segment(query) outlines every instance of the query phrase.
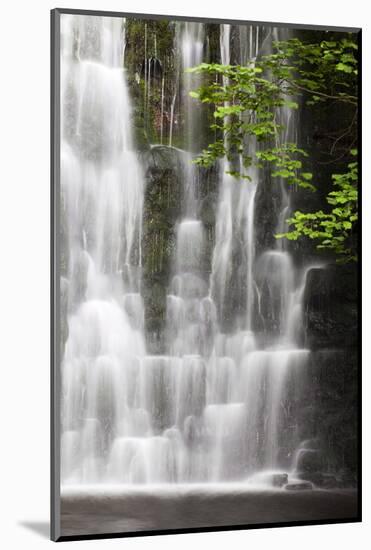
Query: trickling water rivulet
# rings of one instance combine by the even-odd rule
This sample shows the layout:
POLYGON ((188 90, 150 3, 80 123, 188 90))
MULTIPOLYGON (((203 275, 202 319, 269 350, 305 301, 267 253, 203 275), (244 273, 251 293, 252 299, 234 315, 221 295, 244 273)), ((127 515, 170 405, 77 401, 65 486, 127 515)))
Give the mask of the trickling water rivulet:
MULTIPOLYGON (((64 17, 62 53, 62 146, 61 157, 62 225, 65 252, 62 285, 62 303, 66 309, 66 328, 62 375, 62 483, 164 483, 242 481, 261 471, 290 467, 299 441, 294 412, 309 351, 299 347, 304 276, 296 272, 290 254, 279 245, 256 256, 254 231, 255 199, 260 173, 250 169, 251 182, 226 175, 227 161, 220 162, 215 231, 209 274, 201 269, 209 239, 199 214, 200 208, 198 171, 191 161, 203 129, 196 102, 190 99, 188 92, 198 86, 197 77, 183 71, 203 60, 206 28, 200 23, 178 24, 177 36, 180 70, 180 108, 184 110, 188 144, 181 154, 184 186, 182 211, 176 228, 176 247, 166 301, 166 354, 150 356, 146 350, 143 286, 141 281, 144 175, 131 135, 132 114, 124 66, 125 22, 119 18, 64 17), (245 315, 239 317, 230 331, 223 330, 223 318, 231 286, 243 297, 245 315), (241 259, 238 279, 231 268, 236 249, 241 259)), ((240 63, 253 63, 267 35, 260 28, 240 27, 240 63)), ((220 33, 221 62, 230 63, 231 27, 222 25, 220 33)), ((288 214, 291 199, 282 187, 278 231, 288 214)), ((151 63, 147 63, 147 39, 146 35, 144 99, 151 97, 151 63)), ((161 144, 164 140, 164 75, 161 81, 161 144)), ((291 136, 296 124, 289 120, 289 111, 278 113, 291 136)), ((170 145, 173 133, 175 94, 171 100, 170 145)))

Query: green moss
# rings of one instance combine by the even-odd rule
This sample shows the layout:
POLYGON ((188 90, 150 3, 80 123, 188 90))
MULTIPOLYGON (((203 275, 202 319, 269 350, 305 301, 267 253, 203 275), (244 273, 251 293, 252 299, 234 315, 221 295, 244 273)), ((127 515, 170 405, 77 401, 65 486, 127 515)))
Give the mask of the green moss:
POLYGON ((130 91, 133 102, 133 123, 135 136, 138 148, 142 150, 150 143, 159 143, 161 136, 161 109, 162 79, 164 77, 164 112, 163 141, 167 144, 169 135, 169 123, 167 115, 170 111, 171 102, 174 92, 175 80, 174 40, 175 26, 172 21, 163 21, 128 19, 126 29, 125 64, 130 91), (151 58, 157 59, 161 66, 162 74, 158 74, 148 82, 148 66, 145 61, 151 58))
POLYGON ((142 290, 146 314, 146 332, 150 341, 156 340, 164 331, 166 319, 166 294, 171 278, 171 267, 176 243, 175 226, 180 213, 182 187, 178 163, 177 152, 172 149, 158 147, 149 152, 143 160, 147 164, 146 181, 146 188, 144 204, 142 245, 143 257, 143 285, 142 290))

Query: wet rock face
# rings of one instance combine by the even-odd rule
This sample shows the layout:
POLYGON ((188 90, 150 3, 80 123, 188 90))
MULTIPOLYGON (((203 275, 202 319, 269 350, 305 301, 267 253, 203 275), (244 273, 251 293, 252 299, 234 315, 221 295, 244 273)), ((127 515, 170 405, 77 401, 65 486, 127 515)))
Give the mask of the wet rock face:
POLYGON ((151 58, 143 60, 141 65, 140 74, 141 78, 144 78, 146 74, 151 75, 151 78, 158 80, 162 78, 163 73, 163 69, 161 61, 155 57, 151 57, 151 58))
POLYGON ((274 249, 276 245, 276 240, 274 236, 277 231, 278 218, 281 202, 281 191, 278 183, 272 180, 268 171, 266 170, 261 172, 255 198, 254 230, 255 234, 255 252, 257 257, 266 250, 274 249))
POLYGON ((356 347, 357 343, 357 275, 356 268, 351 265, 330 265, 323 269, 318 268, 308 271, 304 300, 304 311, 307 342, 311 348, 356 347))
POLYGON ((311 383, 303 400, 301 414, 308 418, 306 437, 316 437, 325 458, 325 464, 316 464, 317 459, 315 455, 303 454, 303 467, 299 468, 303 477, 320 486, 330 486, 335 481, 323 477, 323 472, 336 475, 336 486, 350 486, 355 484, 357 468, 357 410, 358 390, 357 386, 358 374, 357 343, 357 270, 355 265, 330 265, 325 268, 312 269, 308 272, 304 297, 304 323, 306 335, 306 345, 312 349, 311 357, 308 367, 308 378, 311 383), (339 478, 338 472, 343 472, 339 478))
POLYGON ((170 278, 171 261, 175 248, 176 241, 175 230, 176 221, 180 213, 181 195, 181 183, 178 171, 177 155, 175 151, 165 147, 152 149, 143 160, 146 166, 146 188, 144 200, 142 247, 143 269, 142 293, 144 301, 146 329, 149 346, 153 353, 161 352, 163 347, 162 336, 165 327, 166 307, 166 291, 170 278))
MULTIPOLYGON (((144 300, 146 333, 148 348, 151 353, 165 353, 166 297, 173 276, 172 267, 176 253, 177 233, 177 226, 182 214, 181 210, 184 205, 184 176, 191 159, 185 156, 184 152, 175 148, 166 146, 153 146, 151 150, 143 154, 142 161, 145 167, 146 187, 144 200, 142 246, 143 271, 142 286, 142 292, 144 300)), ((202 261, 199 266, 200 276, 206 279, 210 270, 215 220, 215 170, 200 170, 197 190, 200 194, 202 211, 200 215, 205 237, 205 249, 202 261)))
POLYGON ((299 429, 298 435, 301 441, 306 440, 301 445, 297 457, 297 464, 296 471, 304 476, 302 478, 318 483, 313 477, 324 473, 338 476, 341 471, 341 479, 346 479, 347 486, 354 486, 357 473, 357 402, 358 398, 357 377, 358 368, 357 349, 330 349, 316 350, 311 353, 306 372, 306 381, 305 392, 301 392, 300 406, 297 410, 295 422, 305 429, 299 429))

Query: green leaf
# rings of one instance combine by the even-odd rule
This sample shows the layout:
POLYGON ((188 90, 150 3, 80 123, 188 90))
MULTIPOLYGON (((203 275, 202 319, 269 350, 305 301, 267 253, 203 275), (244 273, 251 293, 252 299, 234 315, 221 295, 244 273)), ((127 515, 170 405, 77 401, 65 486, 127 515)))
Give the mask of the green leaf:
POLYGON ((352 67, 341 62, 336 65, 336 70, 341 71, 347 73, 352 73, 353 69, 352 67))
POLYGON ((313 174, 311 173, 302 173, 301 175, 304 179, 309 181, 312 180, 313 176, 313 174))

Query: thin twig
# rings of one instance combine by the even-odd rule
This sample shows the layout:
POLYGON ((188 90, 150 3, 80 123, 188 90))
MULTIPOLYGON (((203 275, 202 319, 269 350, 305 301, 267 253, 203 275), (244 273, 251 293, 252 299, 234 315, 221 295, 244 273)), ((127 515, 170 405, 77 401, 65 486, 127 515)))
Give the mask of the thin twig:
POLYGON ((349 134, 353 126, 357 116, 357 108, 356 110, 350 125, 345 132, 336 139, 333 144, 330 150, 330 154, 332 155, 334 151, 336 144, 342 139, 349 134))
POLYGON ((293 86, 300 90, 304 91, 313 95, 324 97, 328 99, 350 103, 357 105, 357 97, 349 95, 338 96, 334 96, 326 94, 322 92, 311 90, 302 86, 301 86, 294 82, 288 81, 286 78, 286 81, 288 84, 293 86))

